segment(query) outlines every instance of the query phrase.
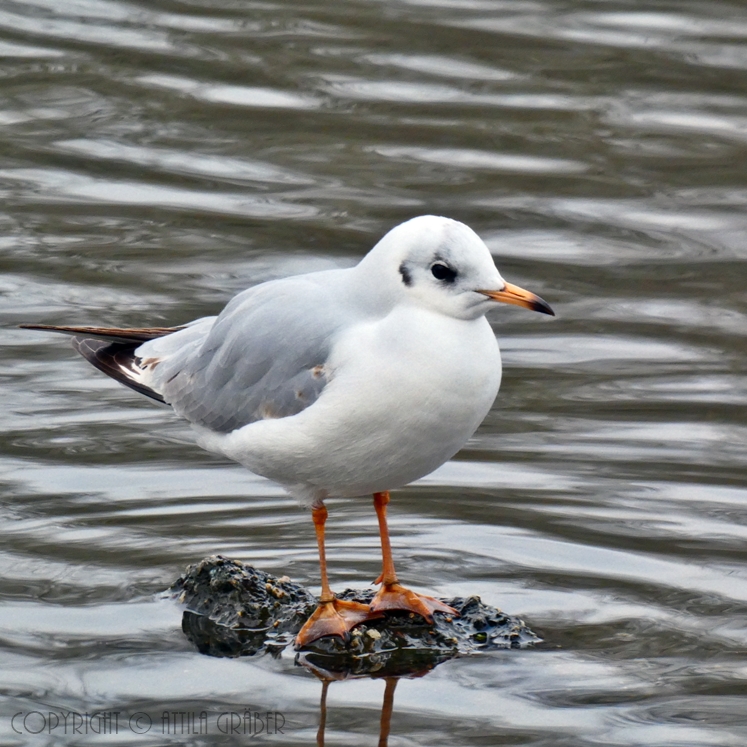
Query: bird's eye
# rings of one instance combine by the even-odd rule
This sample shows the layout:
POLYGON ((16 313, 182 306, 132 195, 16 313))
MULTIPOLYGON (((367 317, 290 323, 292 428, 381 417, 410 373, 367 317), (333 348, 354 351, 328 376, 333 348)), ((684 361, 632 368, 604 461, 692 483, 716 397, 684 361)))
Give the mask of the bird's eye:
POLYGON ((438 280, 448 283, 453 283, 457 276, 457 272, 443 263, 436 263, 432 265, 431 270, 434 277, 438 280))

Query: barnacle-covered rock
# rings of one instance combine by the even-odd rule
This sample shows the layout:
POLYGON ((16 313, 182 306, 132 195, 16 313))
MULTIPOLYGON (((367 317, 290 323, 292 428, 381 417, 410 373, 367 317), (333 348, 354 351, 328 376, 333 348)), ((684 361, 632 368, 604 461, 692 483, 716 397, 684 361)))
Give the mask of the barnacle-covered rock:
MULTIPOLYGON (((473 652, 526 647, 540 640, 523 622, 483 603, 474 597, 444 600, 459 613, 457 617, 436 612, 432 624, 412 613, 394 611, 355 627, 347 641, 337 637, 325 637, 305 646, 299 660, 325 672, 380 676, 423 672, 448 659, 473 652)), ((277 655, 294 641, 296 634, 316 606, 317 600, 312 594, 286 577, 277 578, 237 561, 214 555, 188 568, 169 591, 186 605, 182 625, 184 632, 203 654, 231 657, 267 652, 277 655)), ((371 602, 373 590, 345 590, 339 597, 363 603, 371 602)))

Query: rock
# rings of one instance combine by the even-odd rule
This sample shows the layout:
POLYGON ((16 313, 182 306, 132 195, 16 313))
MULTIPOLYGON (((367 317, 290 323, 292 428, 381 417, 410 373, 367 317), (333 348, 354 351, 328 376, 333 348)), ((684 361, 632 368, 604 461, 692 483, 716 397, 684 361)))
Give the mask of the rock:
MULTIPOLYGON (((527 647, 541 641, 523 622, 483 603, 474 597, 443 600, 459 612, 458 618, 436 612, 430 625, 420 616, 405 612, 393 612, 354 628, 348 641, 335 637, 322 638, 309 645, 299 654, 300 662, 328 673, 388 676, 423 672, 450 658, 475 652, 527 647)), ((168 591, 186 605, 182 623, 183 632, 202 654, 224 657, 247 656, 266 651, 277 656, 293 642, 296 634, 316 606, 317 600, 310 592, 285 577, 279 579, 245 564, 218 556, 211 556, 188 568, 168 591)), ((374 590, 347 590, 338 597, 364 603, 371 602, 374 590)))

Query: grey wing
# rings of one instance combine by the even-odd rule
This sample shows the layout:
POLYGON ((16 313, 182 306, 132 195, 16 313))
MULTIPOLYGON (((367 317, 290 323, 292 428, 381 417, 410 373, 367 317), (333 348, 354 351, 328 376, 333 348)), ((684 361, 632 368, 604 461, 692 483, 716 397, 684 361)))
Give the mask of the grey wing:
POLYGON ((181 415, 192 422, 223 433, 261 419, 286 417, 297 414, 317 400, 329 379, 326 363, 333 335, 340 326, 341 314, 321 285, 307 278, 291 278, 257 286, 235 297, 219 316, 164 338, 143 344, 137 351, 144 367, 151 366, 151 386, 181 415))

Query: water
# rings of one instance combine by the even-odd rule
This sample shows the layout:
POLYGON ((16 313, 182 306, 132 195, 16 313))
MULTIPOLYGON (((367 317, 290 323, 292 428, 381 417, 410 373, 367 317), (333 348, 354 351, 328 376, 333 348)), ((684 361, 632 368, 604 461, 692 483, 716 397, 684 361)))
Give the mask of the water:
MULTIPOLYGON (((747 740, 746 382, 747 14, 744 5, 716 0, 645 3, 459 0, 299 3, 155 0, 144 2, 8 0, 0 5, 0 163, 3 354, 0 558, 0 740, 5 744, 243 744, 248 737, 221 733, 219 713, 282 713, 281 732, 254 736, 273 744, 317 744, 322 684, 291 657, 233 660, 201 657, 181 635, 179 607, 157 596, 190 563, 216 551, 316 587, 318 571, 311 521, 279 488, 199 450, 174 416, 95 373, 60 339, 13 329, 20 322, 167 326, 214 312, 238 290, 272 277, 354 263, 392 224, 427 211, 463 219, 486 239, 505 277, 546 297, 558 313, 556 320, 506 306, 493 314, 505 361, 504 388, 481 430, 454 461, 393 497, 390 514, 398 569, 403 579, 440 596, 473 593, 526 621, 546 642, 536 649, 454 660, 417 679, 335 681, 325 689, 325 744, 375 745, 383 712, 390 745, 739 745, 747 740), (64 734, 48 714, 120 711, 119 734, 64 734), (206 713, 208 734, 197 735, 164 733, 163 712, 206 713)), ((330 504, 329 551, 333 587, 362 586, 379 573, 375 514, 368 501, 330 504)))

